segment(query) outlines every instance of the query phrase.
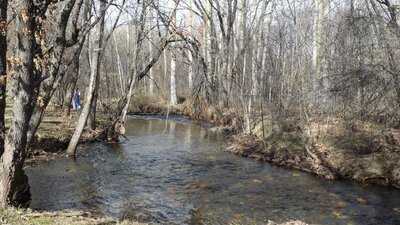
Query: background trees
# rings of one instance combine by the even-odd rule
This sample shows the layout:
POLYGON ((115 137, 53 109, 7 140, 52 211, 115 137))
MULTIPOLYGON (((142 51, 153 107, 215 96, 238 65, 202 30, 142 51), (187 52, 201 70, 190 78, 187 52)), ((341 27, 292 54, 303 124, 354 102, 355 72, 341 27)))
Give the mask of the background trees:
POLYGON ((260 113, 267 113, 276 118, 294 117, 305 120, 311 117, 331 116, 348 120, 359 119, 383 123, 389 126, 400 126, 399 112, 400 102, 400 71, 397 60, 399 56, 400 25, 398 20, 399 0, 192 0, 95 1, 71 0, 58 2, 22 0, 12 3, 13 10, 2 0, 0 11, 0 136, 1 170, 0 185, 2 195, 0 200, 1 206, 21 201, 16 193, 28 193, 27 181, 22 169, 28 145, 34 137, 48 105, 53 104, 69 110, 74 90, 79 87, 85 97, 85 104, 67 152, 73 155, 83 129, 96 129, 96 110, 109 114, 111 126, 125 121, 130 105, 135 104, 133 96, 149 97, 167 102, 172 105, 180 104, 185 99, 193 99, 193 110, 199 109, 195 105, 201 103, 212 107, 221 113, 228 109, 232 109, 243 117, 245 132, 250 133, 252 121, 258 118, 260 113), (7 89, 11 96, 13 118, 6 135, 4 118, 6 102, 6 80, 11 84, 7 89), (6 77, 6 67, 8 63, 9 69, 6 77))

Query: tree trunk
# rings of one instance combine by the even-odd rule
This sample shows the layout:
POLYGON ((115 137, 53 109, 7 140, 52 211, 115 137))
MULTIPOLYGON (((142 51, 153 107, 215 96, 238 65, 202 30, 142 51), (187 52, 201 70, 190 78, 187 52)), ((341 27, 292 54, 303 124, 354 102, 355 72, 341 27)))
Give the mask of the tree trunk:
POLYGON ((168 85, 167 80, 169 76, 168 71, 168 64, 167 51, 163 51, 163 76, 164 74, 163 79, 164 89, 167 89, 168 87, 168 85))
POLYGON ((195 70, 196 66, 196 62, 194 62, 194 58, 192 54, 194 54, 190 51, 188 51, 189 62, 190 64, 188 74, 188 80, 189 96, 192 92, 193 86, 193 77, 195 70))
MULTIPOLYGON (((66 71, 64 70, 60 72, 60 68, 66 47, 66 31, 69 18, 72 11, 76 2, 75 0, 71 0, 64 3, 64 7, 61 14, 57 21, 58 26, 56 32, 54 39, 55 43, 53 47, 53 50, 50 56, 50 61, 43 74, 47 74, 48 78, 44 80, 41 84, 43 92, 41 93, 42 99, 42 104, 36 104, 31 118, 27 137, 27 145, 30 144, 41 122, 45 111, 57 88, 61 82, 64 76, 66 71)), ((82 1, 80 1, 77 6, 81 5, 82 1)), ((79 47, 81 50, 82 46, 79 47)))
POLYGON ((315 19, 314 30, 314 35, 313 58, 314 75, 313 82, 313 90, 314 106, 320 106, 323 108, 327 107, 328 93, 327 92, 329 87, 328 86, 326 77, 327 71, 327 53, 328 55, 327 49, 328 45, 327 41, 327 32, 328 24, 329 8, 330 0, 316 0, 316 7, 317 15, 315 19))
POLYGON ((99 31, 97 35, 97 39, 94 43, 94 48, 95 52, 93 54, 90 77, 89 86, 88 86, 85 100, 83 108, 78 121, 77 126, 71 139, 67 149, 67 154, 71 157, 75 157, 76 153, 76 148, 83 131, 89 115, 97 84, 99 73, 101 52, 103 51, 102 46, 104 31, 105 20, 104 17, 106 9, 107 2, 104 0, 100 0, 100 9, 102 17, 100 21, 99 27, 99 31))
POLYGON ((7 77, 6 73, 7 71, 6 67, 7 61, 6 57, 7 49, 7 14, 8 0, 1 0, 0 3, 0 158, 4 151, 5 129, 5 119, 6 97, 6 91, 7 77))
MULTIPOLYGON (((151 68, 149 72, 149 95, 152 96, 154 95, 154 82, 153 78, 154 80, 153 68, 151 68)), ((149 54, 150 58, 152 58, 153 52, 153 48, 151 40, 148 41, 149 50, 149 54)))
MULTIPOLYGON (((27 137, 27 142, 28 146, 30 145, 36 132, 39 127, 44 115, 45 111, 53 96, 55 92, 59 86, 67 70, 64 69, 60 71, 57 67, 58 75, 54 75, 46 80, 42 85, 44 92, 41 105, 36 105, 34 109, 33 114, 31 118, 28 132, 27 137)), ((74 61, 79 60, 81 51, 83 47, 84 40, 79 44, 79 45, 74 53, 74 57, 75 57, 74 61)), ((64 50, 59 49, 60 52, 57 54, 60 59, 59 63, 61 63, 61 59, 63 55, 64 50)), ((71 101, 70 100, 68 108, 68 115, 70 111, 70 105, 71 101)), ((78 75, 77 77, 74 79, 78 79, 78 75)), ((72 96, 71 99, 72 101, 72 96)))
MULTIPOLYGON (((96 76, 95 87, 93 96, 91 104, 91 107, 89 115, 87 122, 87 127, 91 129, 91 130, 95 130, 96 128, 96 118, 97 108, 97 104, 99 93, 98 94, 99 88, 99 73, 100 68, 97 71, 98 74, 96 76)), ((99 61, 99 66, 100 67, 100 63, 99 61)))
POLYGON ((123 122, 124 123, 126 122, 126 118, 130 104, 134 89, 137 83, 145 77, 145 76, 150 70, 157 62, 163 53, 165 53, 165 49, 167 46, 169 42, 166 40, 164 40, 159 48, 157 48, 158 50, 157 54, 153 55, 153 56, 149 63, 145 66, 143 70, 139 72, 135 71, 133 73, 137 75, 132 76, 129 86, 128 92, 125 97, 124 95, 124 100, 121 113, 120 112, 119 120, 123 122))
POLYGON ((176 105, 177 103, 176 85, 176 57, 173 53, 171 59, 171 65, 170 82, 170 101, 171 105, 176 105))
MULTIPOLYGON (((170 70, 171 68, 170 75, 170 104, 172 105, 176 105, 177 103, 176 84, 176 53, 175 55, 172 51, 171 54, 171 61, 170 70)), ((176 25, 176 10, 174 10, 172 17, 172 23, 175 27, 176 25)), ((178 5, 176 5, 180 2, 175 2, 173 7, 172 7, 173 9, 178 7, 178 5)))
POLYGON ((123 71, 120 56, 118 48, 118 44, 115 37, 115 35, 113 32, 113 37, 115 48, 116 53, 117 57, 117 63, 118 73, 120 89, 121 94, 123 94, 125 92, 125 88, 123 80, 123 71))
POLYGON ((24 172, 23 167, 26 154, 27 133, 29 125, 29 121, 32 115, 37 96, 38 88, 37 82, 40 78, 36 70, 34 61, 35 57, 35 53, 38 47, 36 43, 35 34, 35 30, 39 27, 35 22, 36 18, 34 16, 35 11, 34 2, 27 0, 21 0, 15 5, 16 17, 16 29, 17 41, 16 57, 21 61, 17 65, 12 63, 15 81, 14 88, 13 119, 5 141, 5 147, 0 164, 0 207, 7 207, 8 205, 25 206, 30 199, 30 195, 28 179, 24 172))

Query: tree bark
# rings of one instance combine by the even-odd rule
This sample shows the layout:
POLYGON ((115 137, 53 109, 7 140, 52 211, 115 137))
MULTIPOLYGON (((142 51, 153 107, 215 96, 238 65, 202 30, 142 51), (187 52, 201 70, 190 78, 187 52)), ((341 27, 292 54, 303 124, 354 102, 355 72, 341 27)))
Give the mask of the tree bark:
POLYGON ((7 70, 6 66, 7 62, 6 58, 7 48, 7 14, 8 0, 1 0, 0 3, 0 158, 4 151, 5 129, 5 118, 6 98, 7 70))
POLYGON ((170 82, 170 101, 171 105, 176 105, 177 103, 176 85, 176 56, 172 53, 171 61, 171 65, 170 82))
MULTIPOLYGON (((154 82, 153 78, 154 79, 153 69, 152 67, 149 71, 149 95, 152 96, 154 95, 154 82)), ((153 52, 153 48, 151 40, 148 41, 149 50, 149 54, 150 58, 152 58, 153 52)))
POLYGON ((75 157, 76 153, 76 148, 83 131, 89 115, 94 95, 95 95, 95 91, 97 84, 99 72, 100 64, 101 52, 103 51, 102 47, 104 32, 105 21, 104 17, 106 9, 107 3, 105 0, 100 0, 100 10, 102 17, 99 24, 99 31, 96 38, 97 38, 94 43, 94 51, 92 61, 89 85, 87 89, 87 92, 83 108, 73 135, 68 146, 67 151, 68 156, 75 157))
POLYGON ((328 87, 326 75, 327 73, 327 53, 327 34, 329 10, 330 0, 316 0, 316 7, 317 15, 315 19, 314 30, 314 35, 313 58, 314 75, 313 82, 313 90, 314 106, 319 106, 323 108, 327 107, 328 94, 327 92, 329 87, 328 87))
MULTIPOLYGON (((58 24, 56 33, 52 41, 54 43, 53 50, 50 56, 50 62, 46 69, 43 73, 49 76, 41 84, 43 90, 41 94, 42 104, 35 105, 32 117, 31 116, 27 137, 27 144, 30 144, 42 120, 44 113, 52 98, 57 88, 65 75, 65 71, 60 72, 60 68, 66 47, 67 43, 66 36, 66 31, 69 19, 72 11, 77 0, 70 0, 65 3, 62 12, 57 20, 57 24, 58 24)), ((80 7, 82 3, 82 0, 80 0, 77 6, 80 7)), ((78 8, 76 13, 80 12, 78 8)))
POLYGON ((36 56, 35 53, 38 48, 35 37, 35 30, 39 28, 35 21, 35 15, 36 9, 32 0, 21 0, 15 5, 16 17, 16 29, 17 41, 16 56, 18 63, 12 64, 15 82, 13 110, 14 116, 5 141, 5 149, 0 161, 0 207, 6 207, 10 205, 19 206, 24 206, 30 201, 30 195, 28 179, 24 172, 23 167, 26 154, 27 133, 30 120, 37 97, 40 77, 34 62, 36 56))

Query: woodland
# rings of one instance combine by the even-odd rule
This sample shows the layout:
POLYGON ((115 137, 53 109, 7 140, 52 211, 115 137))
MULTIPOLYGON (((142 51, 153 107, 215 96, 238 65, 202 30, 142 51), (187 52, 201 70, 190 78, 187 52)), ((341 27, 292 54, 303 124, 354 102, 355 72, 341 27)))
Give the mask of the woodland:
POLYGON ((211 130, 224 136, 228 144, 227 151, 245 157, 311 173, 326 179, 351 179, 363 184, 391 186, 396 192, 400 185, 400 2, 396 0, 58 0, 0 0, 0 208, 28 207, 31 199, 29 180, 24 170, 27 161, 35 161, 35 154, 45 149, 60 148, 59 157, 68 156, 72 161, 78 157, 79 145, 86 141, 118 142, 126 138, 127 122, 132 114, 185 116, 199 123, 213 124, 211 130), (71 103, 77 90, 81 92, 82 108, 75 111, 71 103), (44 120, 51 117, 61 120, 60 124, 49 124, 44 120))

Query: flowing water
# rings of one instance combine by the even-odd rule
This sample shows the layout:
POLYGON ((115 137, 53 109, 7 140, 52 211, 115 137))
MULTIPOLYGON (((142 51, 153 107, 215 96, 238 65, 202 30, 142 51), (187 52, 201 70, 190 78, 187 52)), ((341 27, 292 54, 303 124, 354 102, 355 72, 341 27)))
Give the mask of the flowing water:
POLYGON ((204 128, 183 119, 165 120, 155 117, 131 117, 128 122, 127 133, 129 140, 121 144, 112 145, 99 143, 91 144, 80 147, 77 162, 66 159, 60 159, 27 168, 33 198, 31 207, 35 209, 51 210, 72 209, 88 210, 101 214, 118 218, 132 218, 159 224, 202 224, 230 224, 240 220, 244 224, 264 224, 268 220, 281 222, 296 219, 315 224, 366 225, 400 225, 400 191, 391 188, 375 187, 363 187, 354 183, 341 181, 329 182, 304 173, 275 167, 270 165, 235 156, 224 151, 224 144, 221 138, 204 128))

